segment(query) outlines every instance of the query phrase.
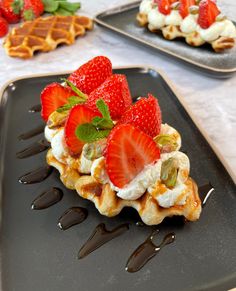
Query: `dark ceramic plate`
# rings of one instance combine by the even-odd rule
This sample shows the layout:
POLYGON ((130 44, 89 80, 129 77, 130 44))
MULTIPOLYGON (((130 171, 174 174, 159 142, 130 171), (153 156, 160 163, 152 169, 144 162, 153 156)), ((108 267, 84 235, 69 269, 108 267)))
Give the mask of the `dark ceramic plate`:
POLYGON ((161 52, 173 57, 177 60, 184 61, 184 63, 195 69, 199 69, 209 75, 215 77, 222 78, 226 78, 236 72, 236 47, 224 53, 215 53, 209 45, 205 45, 197 48, 191 47, 182 40, 177 40, 169 41, 160 35, 155 34, 137 25, 136 20, 136 16, 139 10, 140 0, 132 3, 114 8, 98 14, 95 18, 95 21, 99 24, 111 30, 130 38, 155 49, 156 52, 161 52))
POLYGON ((173 231, 177 234, 174 244, 166 246, 163 250, 138 272, 132 274, 125 271, 125 267, 128 257, 147 237, 152 232, 150 227, 139 227, 134 224, 139 218, 132 209, 127 209, 115 218, 107 218, 100 215, 91 202, 82 199, 73 191, 69 191, 63 187, 56 170, 46 179, 39 184, 25 185, 19 184, 18 179, 21 175, 45 164, 45 152, 25 159, 17 159, 15 153, 41 138, 42 134, 25 141, 17 140, 20 134, 38 126, 42 123, 39 113, 28 113, 28 109, 39 102, 39 94, 44 86, 59 79, 62 75, 32 77, 13 81, 5 88, 1 100, 0 114, 1 138, 1 162, 0 166, 1 188, 1 278, 3 291, 55 291, 133 290, 225 290, 236 286, 236 196, 234 183, 218 158, 188 114, 163 76, 152 69, 136 68, 117 69, 116 72, 126 74, 132 91, 132 96, 143 96, 150 92, 158 96, 163 114, 163 120, 177 128, 181 134, 183 141, 183 151, 188 153, 191 163, 191 175, 200 186, 210 181, 215 189, 202 213, 200 220, 194 223, 185 223, 181 220, 173 218, 159 226, 160 232, 153 240, 158 244, 168 232, 173 231), (77 260, 78 251, 97 225, 102 222, 111 228, 130 221, 130 230, 99 248, 84 259, 77 260), (90 211, 88 217, 83 223, 63 232, 57 226, 57 220, 64 211, 71 206, 84 206, 90 211), (64 192, 64 197, 59 203, 45 210, 33 211, 30 206, 33 199, 51 186, 60 187, 64 192))

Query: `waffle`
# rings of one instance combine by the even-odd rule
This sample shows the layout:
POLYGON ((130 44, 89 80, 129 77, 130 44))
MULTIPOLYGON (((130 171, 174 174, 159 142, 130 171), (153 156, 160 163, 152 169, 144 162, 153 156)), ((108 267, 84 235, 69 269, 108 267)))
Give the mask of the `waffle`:
MULTIPOLYGON (((177 215, 183 216, 190 221, 194 221, 199 218, 201 210, 201 202, 199 198, 197 184, 189 177, 185 183, 189 194, 187 197, 186 202, 183 206, 173 206, 169 208, 163 208, 159 206, 157 202, 150 193, 147 192, 138 199, 136 200, 124 200, 116 196, 116 192, 112 190, 109 184, 100 184, 97 179, 89 175, 79 174, 76 163, 70 162, 63 164, 54 157, 51 148, 47 154, 47 163, 55 168, 59 171, 61 180, 66 187, 73 190, 76 190, 80 196, 93 202, 98 210, 101 214, 110 217, 117 216, 124 207, 132 207, 137 210, 143 222, 148 225, 155 225, 161 223, 165 217, 171 217, 177 215)), ((155 192, 156 188, 152 191, 155 192)))
POLYGON ((32 21, 25 22, 19 27, 13 28, 6 38, 4 42, 4 46, 6 51, 9 56, 13 57, 17 57, 25 59, 33 57, 34 52, 38 51, 47 52, 53 50, 60 44, 65 44, 69 45, 73 44, 77 36, 83 36, 86 32, 86 30, 91 30, 93 27, 93 22, 90 18, 83 16, 79 16, 53 16, 42 18, 38 18, 32 21))
MULTIPOLYGON (((195 32, 187 34, 182 32, 179 26, 171 25, 166 26, 158 30, 153 30, 148 24, 148 20, 147 15, 142 13, 138 13, 136 18, 140 26, 145 27, 147 27, 150 31, 155 33, 156 32, 161 31, 165 39, 170 40, 172 40, 176 38, 185 38, 185 41, 190 45, 196 47, 198 47, 206 43, 206 41, 202 39, 199 33, 195 32)), ((215 52, 222 52, 227 49, 230 49, 234 47, 235 42, 234 38, 227 37, 223 37, 221 36, 217 40, 207 43, 211 44, 211 45, 215 52)))

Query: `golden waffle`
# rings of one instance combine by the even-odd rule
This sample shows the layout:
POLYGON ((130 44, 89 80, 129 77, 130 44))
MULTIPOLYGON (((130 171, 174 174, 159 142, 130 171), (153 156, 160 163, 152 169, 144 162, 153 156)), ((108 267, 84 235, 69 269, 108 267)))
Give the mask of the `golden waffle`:
MULTIPOLYGON (((187 34, 182 32, 179 26, 171 25, 169 25, 159 29, 162 33, 165 39, 170 40, 172 40, 176 38, 185 38, 185 40, 189 45, 197 47, 202 45, 207 42, 206 41, 202 39, 199 33, 195 32, 187 34)), ((211 45, 215 52, 222 52, 227 49, 230 49, 234 47, 235 42, 234 38, 226 37, 220 37, 216 40, 208 43, 211 44, 211 45)), ((148 24, 148 19, 146 14, 142 13, 138 13, 136 18, 140 26, 145 27, 146 25, 148 29, 152 32, 157 32, 158 30, 152 30, 150 26, 148 24)))
POLYGON ((93 22, 90 18, 83 16, 79 16, 53 16, 42 18, 38 18, 32 21, 25 22, 19 27, 13 28, 6 38, 4 42, 4 46, 6 51, 9 56, 14 57, 25 58, 23 59, 31 58, 34 54, 35 51, 40 51, 47 52, 53 50, 60 44, 65 44, 69 45, 73 44, 77 36, 83 36, 86 32, 86 30, 91 30, 93 27, 93 22))
POLYGON ((173 206, 169 208, 164 208, 160 207, 155 199, 147 192, 137 200, 124 200, 116 196, 116 192, 112 190, 109 184, 102 184, 98 182, 98 180, 89 175, 80 174, 77 169, 76 162, 75 164, 68 162, 64 164, 58 161, 53 155, 51 148, 47 154, 47 163, 55 168, 59 171, 61 180, 66 187, 70 189, 75 189, 80 196, 93 202, 98 210, 101 214, 110 217, 117 215, 125 207, 132 207, 136 209, 144 223, 148 225, 155 225, 161 223, 165 217, 171 217, 175 215, 183 215, 188 221, 194 221, 199 218, 201 211, 201 202, 198 195, 198 189, 194 181, 189 177, 185 183, 189 194, 187 197, 186 202, 183 206, 173 206))

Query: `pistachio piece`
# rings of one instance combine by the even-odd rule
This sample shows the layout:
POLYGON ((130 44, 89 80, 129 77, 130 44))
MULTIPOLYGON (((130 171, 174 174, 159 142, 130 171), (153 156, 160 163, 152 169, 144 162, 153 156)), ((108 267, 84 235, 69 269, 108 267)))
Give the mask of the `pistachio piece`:
POLYGON ((195 5, 191 6, 189 8, 189 13, 193 15, 197 15, 199 12, 199 7, 195 5))
POLYGON ((199 5, 201 1, 202 0, 195 0, 196 5, 199 5))
POLYGON ((176 10, 178 10, 180 5, 180 2, 178 1, 175 2, 171 4, 171 9, 176 10))
POLYGON ((83 149, 83 154, 85 158, 89 160, 93 160, 99 158, 103 155, 103 152, 106 146, 106 139, 102 139, 95 142, 91 143, 86 143, 83 149))
POLYGON ((52 128, 64 125, 65 122, 68 115, 68 112, 70 111, 65 111, 58 113, 60 112, 55 111, 52 113, 51 114, 48 119, 47 124, 49 128, 52 128))
POLYGON ((177 149, 178 145, 174 137, 170 135, 166 134, 162 134, 155 137, 154 140, 158 145, 162 153, 166 153, 174 151, 177 149))
POLYGON ((178 170, 178 166, 177 161, 176 159, 171 157, 172 158, 170 158, 162 163, 161 170, 161 181, 169 188, 173 188, 175 185, 177 180, 178 170))
POLYGON ((223 15, 224 14, 219 14, 216 18, 217 23, 218 22, 223 21, 227 19, 227 16, 223 15))

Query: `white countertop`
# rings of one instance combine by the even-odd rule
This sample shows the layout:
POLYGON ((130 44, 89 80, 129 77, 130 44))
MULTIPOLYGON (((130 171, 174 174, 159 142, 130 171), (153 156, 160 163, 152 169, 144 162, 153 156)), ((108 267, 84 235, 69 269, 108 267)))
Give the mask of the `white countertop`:
MULTIPOLYGON (((41 53, 30 60, 23 60, 11 58, 7 56, 3 48, 0 48, 0 87, 6 82, 14 78, 37 73, 56 72, 74 70, 81 64, 96 55, 106 55, 111 59, 114 66, 141 65, 149 65, 165 72, 187 104, 193 115, 208 134, 210 139, 227 161, 232 171, 236 174, 236 78, 236 74, 229 79, 223 80, 207 77, 199 72, 195 72, 165 56, 158 54, 153 55, 145 47, 140 46, 136 48, 135 43, 102 28, 96 26, 94 30, 85 37, 77 40, 75 44, 71 46, 63 46, 50 53, 41 53)), ((81 0, 82 8, 78 13, 87 15, 92 17, 99 12, 117 5, 132 2, 127 0, 81 0)), ((218 2, 224 13, 231 18, 236 20, 236 4, 235 0, 219 0, 218 2)), ((0 39, 0 44, 2 44, 2 39, 0 39)))

